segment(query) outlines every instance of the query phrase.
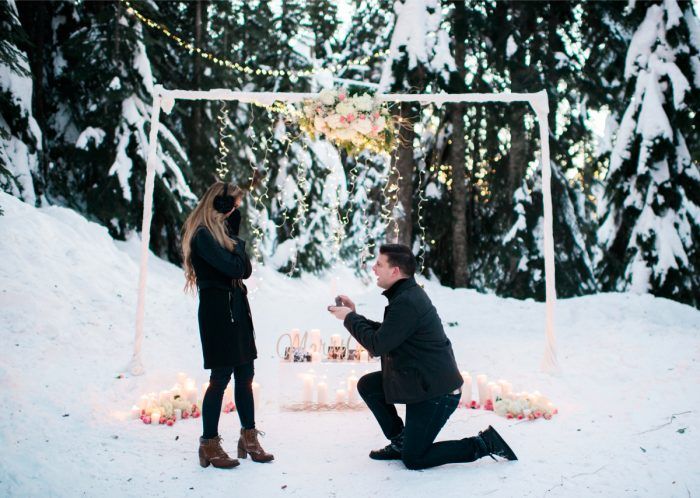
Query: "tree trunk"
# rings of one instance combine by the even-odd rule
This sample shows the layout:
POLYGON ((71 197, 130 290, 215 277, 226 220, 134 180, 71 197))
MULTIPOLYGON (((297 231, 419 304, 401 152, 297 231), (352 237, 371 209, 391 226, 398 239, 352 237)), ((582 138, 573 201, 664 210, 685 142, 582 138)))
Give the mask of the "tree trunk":
MULTIPOLYGON (((52 83, 46 80, 53 75, 45 73, 46 62, 45 57, 52 32, 50 8, 54 6, 47 2, 17 2, 16 5, 20 22, 29 39, 30 45, 19 47, 26 51, 33 84, 32 91, 32 113, 41 130, 47 130, 46 89, 52 83)), ((41 134, 42 148, 38 155, 40 168, 40 178, 34 178, 36 192, 39 196, 46 187, 45 183, 48 177, 50 158, 48 153, 47 132, 41 134)))
MULTIPOLYGON (((200 158, 202 153, 202 146, 203 138, 201 133, 195 132, 202 129, 202 121, 204 101, 199 100, 193 102, 193 107, 192 126, 195 131, 193 138, 193 145, 196 152, 196 157, 200 158)), ((195 46, 203 50, 203 36, 202 13, 204 6, 202 0, 197 0, 195 6, 195 46)), ((194 68, 195 90, 202 90, 202 57, 196 52, 194 52, 195 61, 194 68)))
POLYGON ((401 124, 399 129, 397 154, 393 160, 392 174, 390 178, 390 185, 395 183, 398 187, 395 200, 390 192, 391 200, 390 207, 392 211, 393 219, 386 237, 393 242, 399 243, 411 247, 412 237, 412 211, 413 189, 413 174, 415 167, 413 148, 413 141, 415 137, 414 123, 418 114, 416 104, 405 102, 400 105, 401 124))
MULTIPOLYGON (((452 231, 452 251, 453 283, 455 287, 466 287, 468 282, 467 273, 467 223, 466 214, 467 200, 466 196, 467 192, 465 168, 465 154, 466 150, 464 118, 466 106, 463 102, 451 105, 450 120, 452 130, 450 152, 448 158, 452 173, 451 196, 452 231)), ((455 51, 455 63, 457 67, 455 85, 457 91, 465 91, 465 79, 466 75, 465 64, 466 53, 464 26, 465 6, 463 2, 457 2, 454 7, 453 24, 455 51)))

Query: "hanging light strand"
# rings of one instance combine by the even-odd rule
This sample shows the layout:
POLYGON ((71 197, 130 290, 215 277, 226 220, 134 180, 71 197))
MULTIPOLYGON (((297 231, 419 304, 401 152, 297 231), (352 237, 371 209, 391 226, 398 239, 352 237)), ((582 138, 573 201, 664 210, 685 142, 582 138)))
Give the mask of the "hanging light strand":
POLYGON ((226 133, 226 129, 228 128, 229 120, 227 105, 227 101, 222 101, 218 114, 217 119, 219 122, 219 140, 218 149, 219 157, 217 161, 218 165, 216 169, 217 174, 220 180, 223 180, 229 172, 228 161, 228 154, 230 150, 226 144, 226 140, 232 139, 233 135, 226 133))
POLYGON ((133 6, 129 0, 120 0, 127 8, 127 12, 151 28, 159 31, 164 35, 175 42, 178 46, 192 53, 196 53, 202 57, 220 66, 225 67, 241 73, 269 76, 295 78, 309 77, 324 71, 329 71, 335 74, 343 71, 353 66, 365 65, 374 59, 384 58, 390 50, 377 51, 370 55, 354 59, 344 64, 334 64, 326 68, 320 68, 301 70, 270 69, 262 67, 256 67, 219 57, 198 47, 191 43, 186 41, 174 33, 163 24, 149 19, 133 6))

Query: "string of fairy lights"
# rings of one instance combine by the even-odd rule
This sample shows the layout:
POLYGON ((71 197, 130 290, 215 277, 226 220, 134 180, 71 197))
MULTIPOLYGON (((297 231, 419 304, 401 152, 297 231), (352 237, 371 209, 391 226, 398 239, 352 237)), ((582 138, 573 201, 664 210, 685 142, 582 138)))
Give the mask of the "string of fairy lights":
MULTIPOLYGON (((258 178, 268 179, 269 143, 275 134, 271 124, 277 114, 293 119, 299 112, 293 107, 278 101, 272 104, 254 103, 245 136, 253 142, 247 155, 250 166, 249 184, 254 214, 251 220, 254 261, 262 261, 261 245, 264 238, 263 224, 268 222, 277 229, 281 228, 291 222, 290 236, 300 235, 305 229, 309 210, 308 199, 311 188, 307 178, 310 166, 305 159, 310 157, 307 141, 288 132, 284 133, 284 164, 290 164, 289 150, 292 144, 297 140, 301 142, 304 158, 297 160, 296 177, 298 192, 296 196, 296 214, 291 217, 286 206, 280 213, 282 219, 279 224, 267 219, 266 202, 270 200, 270 191, 266 181, 260 181, 260 188, 256 185, 258 178), (260 146, 256 146, 254 129, 255 117, 254 107, 264 108, 269 119, 266 129, 267 133, 260 140, 260 146), (257 160, 258 154, 262 148, 262 161, 257 160)), ((291 80, 312 76, 324 72, 338 73, 350 67, 365 64, 388 55, 389 50, 377 51, 369 55, 351 60, 343 64, 332 64, 326 67, 298 70, 272 69, 239 62, 213 54, 187 41, 163 24, 152 20, 132 5, 129 0, 120 0, 126 7, 128 13, 150 28, 156 30, 174 42, 180 48, 218 65, 244 74, 291 78, 291 80)), ((391 229, 394 240, 398 240, 400 227, 394 216, 400 197, 400 185, 403 178, 395 164, 399 153, 397 147, 388 158, 382 193, 384 198, 379 214, 387 234, 391 229)), ((339 197, 340 184, 336 186, 336 191, 330 206, 331 242, 333 259, 337 259, 341 249, 346 229, 351 220, 352 202, 355 195, 359 161, 355 161, 349 173, 348 209, 343 212, 339 197)), ((226 143, 235 136, 227 131, 231 125, 226 102, 223 101, 217 116, 219 123, 219 137, 216 173, 222 181, 229 174, 228 157, 231 150, 226 143)), ((423 205, 426 200, 423 190, 428 173, 424 167, 419 181, 418 192, 419 264, 422 273, 424 267, 426 238, 423 205)), ((375 244, 370 236, 370 221, 367 210, 367 202, 362 202, 360 208, 363 227, 362 246, 360 253, 360 266, 364 268, 366 261, 371 255, 375 244)), ((295 244, 289 258, 289 268, 285 275, 292 277, 296 270, 300 248, 295 244)), ((399 126, 404 126, 403 118, 399 116, 399 126)), ((278 205, 283 205, 277 193, 278 205)))
POLYGON ((343 64, 336 63, 326 67, 300 70, 272 69, 231 60, 227 58, 213 54, 180 37, 165 25, 149 18, 132 5, 129 0, 120 0, 126 7, 128 13, 136 17, 139 21, 162 34, 173 41, 181 48, 191 53, 195 53, 204 59, 222 67, 226 67, 234 71, 250 75, 257 75, 279 77, 286 77, 292 79, 304 78, 328 71, 335 74, 353 66, 365 65, 374 59, 384 58, 390 50, 377 51, 370 55, 353 59, 343 64))

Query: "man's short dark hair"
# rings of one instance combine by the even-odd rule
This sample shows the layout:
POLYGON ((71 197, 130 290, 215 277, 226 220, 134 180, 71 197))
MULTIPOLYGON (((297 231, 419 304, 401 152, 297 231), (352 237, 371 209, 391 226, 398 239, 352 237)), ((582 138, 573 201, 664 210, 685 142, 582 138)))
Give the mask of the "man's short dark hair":
POLYGON ((414 275, 416 268, 416 260, 410 248, 407 246, 400 244, 385 244, 380 246, 379 250, 380 254, 386 255, 390 266, 399 268, 403 274, 410 277, 414 275))

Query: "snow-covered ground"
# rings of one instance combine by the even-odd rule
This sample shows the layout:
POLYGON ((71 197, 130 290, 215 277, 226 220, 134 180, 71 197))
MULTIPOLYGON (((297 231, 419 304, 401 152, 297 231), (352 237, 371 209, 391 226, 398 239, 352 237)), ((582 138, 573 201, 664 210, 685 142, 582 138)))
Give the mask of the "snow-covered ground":
MULTIPOLYGON (((406 470, 400 462, 374 462, 367 457, 368 450, 386 444, 369 412, 291 412, 278 409, 289 383, 273 351, 279 334, 292 328, 320 328, 325 339, 344 330, 325 310, 336 290, 353 296, 363 312, 380 319, 385 300, 373 284, 366 286, 345 269, 336 271, 337 279, 308 277, 293 281, 259 267, 251 284, 259 353, 256 380, 261 385, 262 401, 257 414, 258 427, 267 432, 262 444, 277 457, 273 464, 261 465, 245 459, 238 468, 227 471, 199 468, 196 449, 201 427, 199 420, 180 421, 173 427, 147 426, 126 416, 141 394, 170 388, 180 370, 196 377, 199 386, 205 381, 196 322, 196 299, 182 293, 182 270, 153 256, 150 263, 144 348, 145 376, 117 379, 130 357, 133 338, 138 241, 114 242, 101 227, 62 207, 36 209, 0 192, 0 351, 0 385, 5 407, 0 423, 0 495, 5 496, 352 496, 681 496, 700 494, 700 312, 694 308, 646 295, 608 294, 558 301, 556 318, 561 375, 551 376, 538 371, 544 348, 544 309, 541 303, 503 299, 466 290, 451 290, 431 281, 423 281, 445 324, 458 322, 447 329, 462 369, 512 381, 517 390, 538 390, 552 399, 560 411, 551 421, 517 422, 484 411, 459 408, 438 439, 466 437, 491 424, 502 433, 521 459, 511 464, 483 459, 475 463, 449 465, 420 472, 406 470)), ((220 427, 225 447, 235 454, 238 426, 236 414, 222 415, 220 427)))

